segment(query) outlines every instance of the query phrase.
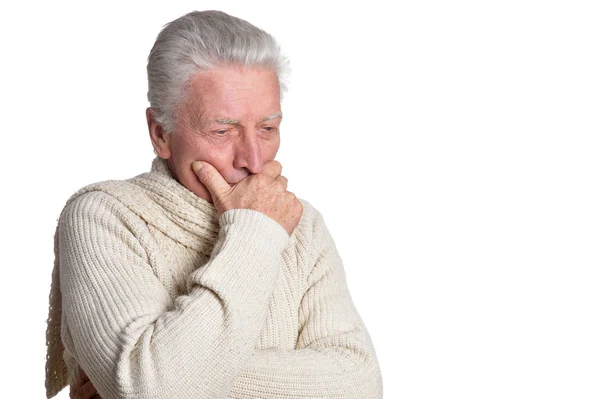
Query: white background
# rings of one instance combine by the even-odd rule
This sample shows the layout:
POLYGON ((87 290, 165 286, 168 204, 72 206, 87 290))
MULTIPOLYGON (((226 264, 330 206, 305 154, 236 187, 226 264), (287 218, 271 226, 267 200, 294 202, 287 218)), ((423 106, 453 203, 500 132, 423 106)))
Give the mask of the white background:
MULTIPOLYGON (((90 182, 131 177, 148 170, 153 156, 146 125, 146 57, 162 25, 194 9, 220 9, 247 20, 276 36, 291 61, 294 74, 283 104, 282 146, 278 155, 291 191, 312 203, 323 214, 344 261, 349 289, 373 339, 383 374, 384 398, 598 398, 600 394, 600 156, 600 14, 596 1, 419 1, 396 2, 231 2, 217 1, 109 2, 23 2, 0 9, 2 172, 3 356, 4 376, 1 397, 44 398, 45 327, 53 257, 53 233, 60 210, 71 193, 90 182)), ((66 389, 57 397, 69 398, 66 389)))

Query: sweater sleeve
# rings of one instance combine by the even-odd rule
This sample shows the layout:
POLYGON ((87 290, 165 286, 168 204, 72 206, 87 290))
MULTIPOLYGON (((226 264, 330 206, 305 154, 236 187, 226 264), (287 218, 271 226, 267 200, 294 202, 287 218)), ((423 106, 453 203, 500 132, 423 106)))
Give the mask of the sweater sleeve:
POLYGON ((319 213, 312 242, 317 246, 317 259, 307 279, 307 288, 304 293, 299 310, 299 336, 295 350, 255 350, 236 380, 229 395, 229 399, 294 399, 299 398, 382 399, 382 378, 375 351, 366 328, 353 303, 347 286, 342 261, 333 240, 319 213))
POLYGON ((64 331, 68 333, 64 343, 104 399, 131 398, 225 398, 238 374, 251 355, 267 316, 268 307, 280 270, 283 251, 290 241, 287 232, 274 220, 259 212, 246 209, 231 210, 221 215, 219 237, 207 264, 191 273, 189 277, 193 284, 189 294, 172 299, 153 271, 148 248, 151 240, 144 222, 107 194, 94 192, 81 195, 66 207, 59 221, 59 249, 64 331))

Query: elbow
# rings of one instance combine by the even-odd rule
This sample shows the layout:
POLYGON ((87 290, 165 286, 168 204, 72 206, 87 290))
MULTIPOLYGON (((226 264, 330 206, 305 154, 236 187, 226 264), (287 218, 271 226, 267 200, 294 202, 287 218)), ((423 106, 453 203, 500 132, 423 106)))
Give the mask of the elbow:
POLYGON ((366 350, 354 351, 351 357, 354 368, 348 371, 346 381, 351 385, 347 391, 349 394, 348 399, 381 399, 383 396, 383 388, 381 371, 375 354, 375 352, 366 350))
POLYGON ((155 324, 138 325, 138 331, 130 331, 119 338, 114 348, 105 352, 105 356, 96 356, 92 360, 88 353, 84 362, 89 367, 85 367, 86 373, 101 397, 105 399, 137 398, 148 397, 163 399, 185 396, 186 384, 178 385, 173 383, 178 375, 166 374, 161 357, 153 349, 156 344, 154 334, 155 324))
POLYGON ((383 396, 383 388, 381 372, 378 362, 374 355, 373 355, 369 362, 365 364, 363 372, 363 382, 365 389, 364 395, 360 397, 364 398, 381 399, 383 396))
POLYGON ((383 395, 383 388, 381 371, 375 351, 369 339, 366 343, 364 340, 355 341, 348 341, 342 346, 337 347, 335 350, 339 354, 336 358, 341 372, 343 391, 347 394, 343 398, 352 399, 381 399, 383 395))

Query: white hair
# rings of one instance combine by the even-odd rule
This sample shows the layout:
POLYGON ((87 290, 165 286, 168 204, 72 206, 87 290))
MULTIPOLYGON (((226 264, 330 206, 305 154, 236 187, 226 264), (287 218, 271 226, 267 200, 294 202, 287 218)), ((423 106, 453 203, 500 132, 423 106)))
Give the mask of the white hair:
POLYGON ((271 35, 244 20, 219 11, 193 11, 165 25, 159 34, 149 54, 147 67, 148 79, 148 100, 153 111, 154 120, 168 133, 174 132, 177 120, 177 107, 184 102, 191 78, 197 73, 224 64, 267 67, 277 73, 281 96, 286 91, 288 78, 290 71, 288 59, 282 54, 280 47, 271 35))

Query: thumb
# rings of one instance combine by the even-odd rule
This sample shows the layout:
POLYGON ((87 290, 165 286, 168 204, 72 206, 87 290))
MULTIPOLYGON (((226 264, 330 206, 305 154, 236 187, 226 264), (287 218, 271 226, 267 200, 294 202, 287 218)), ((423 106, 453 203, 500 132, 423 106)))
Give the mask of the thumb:
POLYGON ((202 184, 204 184, 209 191, 212 197, 219 197, 221 193, 230 189, 231 187, 214 166, 209 163, 200 161, 196 161, 192 164, 192 168, 202 184))

